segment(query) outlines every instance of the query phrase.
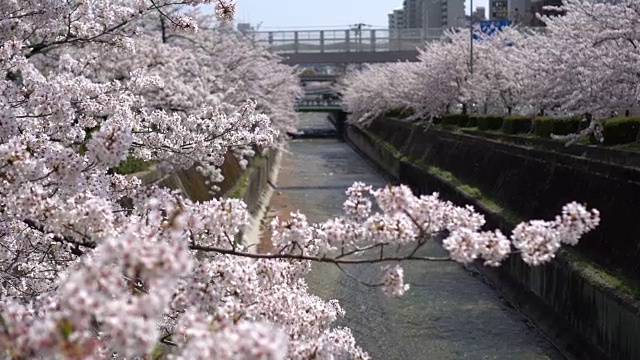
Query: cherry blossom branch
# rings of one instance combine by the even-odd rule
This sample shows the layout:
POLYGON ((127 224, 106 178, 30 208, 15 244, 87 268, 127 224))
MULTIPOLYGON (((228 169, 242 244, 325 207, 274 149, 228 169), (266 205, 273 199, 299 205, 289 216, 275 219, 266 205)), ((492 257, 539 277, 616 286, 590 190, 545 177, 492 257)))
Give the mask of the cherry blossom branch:
POLYGON ((195 245, 195 243, 188 246, 190 250, 196 250, 204 252, 209 252, 258 259, 275 259, 304 260, 321 263, 344 264, 369 264, 394 261, 407 261, 411 260, 424 261, 429 261, 448 262, 453 260, 448 257, 437 257, 417 256, 413 255, 409 256, 384 256, 379 258, 369 259, 346 259, 342 257, 312 256, 286 253, 280 254, 270 254, 252 253, 217 247, 195 245))
MULTIPOLYGON (((59 45, 68 44, 88 42, 96 42, 98 38, 111 33, 121 28, 130 23, 130 21, 123 21, 118 24, 111 27, 105 30, 101 33, 87 38, 72 38, 66 37, 65 39, 51 42, 49 43, 40 43, 26 46, 32 50, 24 56, 25 58, 29 58, 37 54, 42 52, 46 49, 59 45)), ((102 40, 97 42, 103 42, 102 40)))
MULTIPOLYGON (((237 250, 227 235, 225 236, 230 242, 231 249, 218 247, 204 246, 190 244, 188 249, 200 251, 207 253, 216 253, 258 259, 274 259, 303 260, 323 263, 342 264, 368 264, 393 261, 447 261, 445 262, 454 261, 449 257, 437 257, 415 256, 416 249, 425 243, 420 241, 412 253, 407 256, 385 256, 381 253, 380 257, 369 259, 346 259, 345 257, 358 254, 379 247, 383 250, 383 244, 378 244, 363 248, 355 249, 333 257, 321 256, 310 256, 302 254, 285 253, 271 254, 252 253, 237 250)), ((97 246, 95 242, 89 240, 86 235, 78 232, 78 234, 90 241, 82 242, 68 236, 55 235, 51 236, 53 241, 75 245, 77 248, 73 250, 75 255, 82 255, 84 254, 78 247, 93 249, 97 246)), ((31 220, 27 219, 22 221, 32 229, 40 232, 44 234, 43 228, 31 220)), ((302 250, 299 244, 295 243, 293 250, 297 247, 302 250)))
POLYGON ((376 284, 366 282, 354 276, 349 273, 338 263, 334 263, 337 268, 344 274, 349 278, 356 281, 361 284, 368 287, 375 288, 384 286, 384 283, 374 283, 376 284))
POLYGON ((163 12, 160 8, 155 2, 154 0, 150 0, 154 8, 159 12, 162 17, 167 19, 173 24, 177 27, 181 27, 182 25, 176 22, 169 16, 163 12))
MULTIPOLYGON (((72 254, 79 256, 84 255, 84 252, 78 247, 83 247, 91 249, 95 248, 96 244, 87 238, 88 242, 84 242, 78 241, 72 237, 59 235, 54 235, 50 238, 55 242, 63 243, 67 243, 77 246, 74 248, 72 248, 72 254)), ((39 225, 34 221, 30 219, 24 219, 21 221, 31 229, 35 230, 43 234, 46 234, 43 227, 39 225)), ((85 235, 81 234, 84 239, 85 235)))

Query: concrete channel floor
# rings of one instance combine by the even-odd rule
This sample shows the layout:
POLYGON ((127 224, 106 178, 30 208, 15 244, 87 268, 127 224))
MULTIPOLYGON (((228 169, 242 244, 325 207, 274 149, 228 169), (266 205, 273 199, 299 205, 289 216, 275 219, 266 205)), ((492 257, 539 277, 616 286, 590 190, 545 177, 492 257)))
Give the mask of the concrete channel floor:
MULTIPOLYGON (((316 264, 308 278, 311 291, 324 299, 338 299, 346 312, 345 318, 336 325, 351 327, 358 344, 375 359, 559 359, 566 358, 550 342, 531 327, 527 320, 506 304, 493 289, 455 263, 405 262, 403 266, 405 270, 405 280, 412 286, 406 295, 398 299, 388 298, 377 289, 368 287, 348 277, 332 264, 316 264)), ((312 221, 323 221, 340 213, 346 190, 354 181, 362 181, 376 187, 386 185, 385 179, 378 173, 347 144, 336 139, 306 139, 292 141, 289 145, 289 152, 284 155, 275 193, 271 202, 272 211, 284 215, 299 208, 312 221)), ((349 266, 348 271, 364 281, 376 282, 381 264, 349 266)), ((327 115, 310 113, 303 115, 303 126, 312 124, 316 129, 327 115)), ((433 244, 424 250, 424 255, 441 256, 447 254, 439 245, 433 244)))

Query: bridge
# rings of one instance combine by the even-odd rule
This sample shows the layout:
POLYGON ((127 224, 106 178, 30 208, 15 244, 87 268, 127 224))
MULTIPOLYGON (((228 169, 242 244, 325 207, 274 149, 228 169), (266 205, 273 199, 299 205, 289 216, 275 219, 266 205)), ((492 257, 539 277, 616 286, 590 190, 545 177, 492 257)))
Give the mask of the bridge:
POLYGON ((426 42, 441 40, 443 33, 442 27, 435 29, 400 29, 396 30, 380 29, 366 29, 358 30, 352 29, 338 30, 272 31, 258 31, 250 33, 255 41, 284 57, 283 63, 291 65, 304 64, 348 64, 405 61, 417 61, 418 47, 422 47, 426 42))
POLYGON ((303 73, 299 75, 301 82, 305 83, 308 82, 335 82, 338 78, 339 77, 343 75, 344 74, 305 74, 303 73))
POLYGON ((335 98, 325 99, 322 97, 306 97, 297 101, 295 105, 296 112, 333 112, 342 111, 342 106, 341 102, 335 98))

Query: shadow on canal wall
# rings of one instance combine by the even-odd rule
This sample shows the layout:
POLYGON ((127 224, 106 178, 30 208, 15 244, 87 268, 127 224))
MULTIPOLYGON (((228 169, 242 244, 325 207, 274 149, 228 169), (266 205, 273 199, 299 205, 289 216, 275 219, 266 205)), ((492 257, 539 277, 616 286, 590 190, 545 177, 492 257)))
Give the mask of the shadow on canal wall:
POLYGON ((516 256, 509 258, 500 268, 492 269, 478 264, 477 270, 489 279, 512 303, 538 323, 549 336, 563 343, 571 353, 580 358, 640 359, 640 308, 637 291, 625 279, 625 275, 612 275, 591 262, 596 262, 608 269, 622 269, 628 276, 638 277, 640 251, 640 203, 640 172, 559 154, 499 143, 466 135, 422 128, 406 122, 384 119, 374 122, 366 129, 346 124, 345 117, 331 119, 343 136, 359 151, 400 182, 409 185, 417 193, 439 192, 443 197, 457 204, 472 204, 485 215, 488 225, 509 234, 518 220, 530 218, 552 219, 567 201, 588 201, 588 206, 598 208, 603 216, 599 230, 585 238, 575 250, 564 250, 553 263, 538 267, 529 267, 516 256))
POLYGON ((274 166, 277 150, 270 149, 252 158, 247 168, 243 170, 235 157, 231 154, 227 154, 222 168, 223 182, 214 184, 221 188, 217 191, 212 191, 212 185, 207 183, 207 179, 193 167, 185 170, 180 170, 167 175, 161 170, 153 168, 151 170, 130 175, 139 177, 145 184, 157 183, 157 186, 178 190, 185 196, 191 200, 201 202, 222 196, 242 199, 246 204, 251 214, 255 216, 261 205, 261 197, 268 185, 269 178, 274 166))

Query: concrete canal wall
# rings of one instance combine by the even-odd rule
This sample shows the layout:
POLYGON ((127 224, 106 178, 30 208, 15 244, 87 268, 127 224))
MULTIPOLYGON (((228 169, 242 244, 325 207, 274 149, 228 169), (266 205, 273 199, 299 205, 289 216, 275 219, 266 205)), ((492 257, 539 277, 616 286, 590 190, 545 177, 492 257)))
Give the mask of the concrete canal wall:
MULTIPOLYGON (((277 170, 281 155, 280 149, 269 149, 253 158, 247 168, 243 170, 236 159, 229 154, 226 158, 225 163, 222 168, 222 173, 225 178, 223 182, 216 184, 220 189, 212 192, 212 188, 205 177, 193 168, 178 171, 167 176, 161 171, 154 168, 148 171, 129 175, 139 177, 146 184, 156 183, 160 186, 180 190, 185 196, 194 201, 205 201, 210 200, 218 196, 222 196, 241 199, 247 204, 248 209, 252 216, 251 222, 241 235, 245 244, 250 245, 256 245, 259 240, 260 221, 264 216, 268 202, 273 190, 269 184, 277 174, 277 170)), ((255 246, 249 249, 255 251, 255 246)))
POLYGON ((602 224, 597 232, 584 238, 577 248, 563 251, 552 264, 530 268, 515 255, 497 269, 491 269, 478 265, 477 269, 514 302, 539 321, 546 323, 545 332, 572 347, 570 351, 582 358, 640 359, 640 293, 630 279, 638 275, 640 248, 640 201, 640 171, 594 162, 571 156, 496 142, 468 135, 423 128, 406 122, 388 119, 375 120, 368 128, 344 124, 344 118, 332 117, 344 138, 369 159, 400 182, 409 185, 418 193, 438 192, 445 198, 459 204, 472 204, 486 216, 488 225, 508 233, 521 220, 532 218, 552 219, 567 201, 588 201, 588 206, 598 208, 602 213, 602 224))
POLYGON ((270 175, 274 170, 275 163, 278 156, 279 150, 269 149, 262 154, 256 155, 250 162, 246 169, 241 169, 236 159, 228 155, 222 169, 222 173, 225 178, 223 182, 215 184, 221 189, 212 192, 212 187, 204 176, 193 168, 174 172, 167 176, 160 170, 153 168, 151 170, 129 175, 139 177, 146 184, 153 183, 163 187, 180 190, 185 196, 194 201, 206 201, 221 196, 236 198, 242 199, 247 205, 250 212, 254 214, 259 210, 262 194, 268 186, 270 175))

